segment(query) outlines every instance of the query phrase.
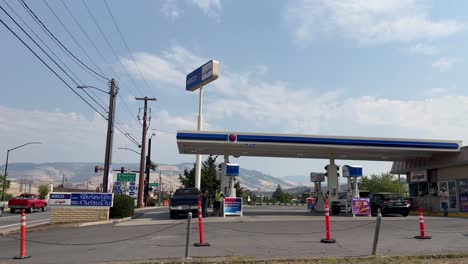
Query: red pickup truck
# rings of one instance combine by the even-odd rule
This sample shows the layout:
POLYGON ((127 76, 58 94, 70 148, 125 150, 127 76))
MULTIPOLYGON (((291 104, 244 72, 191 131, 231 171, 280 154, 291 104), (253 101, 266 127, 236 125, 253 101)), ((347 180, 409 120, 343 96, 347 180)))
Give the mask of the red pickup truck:
POLYGON ((42 211, 46 211, 47 207, 47 201, 34 194, 22 194, 18 196, 9 200, 8 205, 9 208, 11 213, 14 213, 17 209, 22 210, 20 209, 25 209, 27 213, 31 213, 36 209, 42 209, 42 211))

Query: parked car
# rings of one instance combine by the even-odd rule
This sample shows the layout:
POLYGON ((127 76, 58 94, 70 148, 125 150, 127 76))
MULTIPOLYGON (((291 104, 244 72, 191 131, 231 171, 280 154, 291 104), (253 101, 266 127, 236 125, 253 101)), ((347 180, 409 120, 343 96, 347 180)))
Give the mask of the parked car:
MULTIPOLYGON (((352 210, 351 205, 352 197, 351 199, 350 197, 348 201, 348 193, 347 191, 342 191, 338 193, 338 201, 333 203, 336 203, 338 206, 339 204, 340 212, 347 213, 351 213, 352 210), (346 205, 348 202, 348 211, 346 211, 346 205)), ((359 190, 359 197, 362 198, 368 198, 370 194, 370 192, 366 190, 359 190)))
POLYGON ((2 216, 4 210, 5 204, 4 206, 4 202, 0 202, 0 216, 2 216))
POLYGON ((183 214, 187 214, 191 211, 194 216, 198 214, 198 201, 200 197, 200 191, 196 188, 185 188, 176 190, 170 200, 169 211, 170 209, 170 218, 173 219, 179 218, 178 217, 183 214))
POLYGON ((378 209, 382 210, 381 211, 382 215, 387 214, 400 214, 406 217, 409 213, 411 205, 406 198, 404 198, 395 193, 383 192, 379 193, 374 193, 370 195, 371 211, 372 214, 375 215, 378 213, 378 209))
POLYGON ((18 209, 20 210, 24 209, 29 213, 33 213, 34 209, 41 209, 42 211, 46 211, 47 209, 47 202, 46 200, 39 197, 38 195, 34 194, 28 194, 24 193, 26 194, 21 194, 18 196, 9 200, 8 205, 10 209, 10 212, 13 213, 18 209))

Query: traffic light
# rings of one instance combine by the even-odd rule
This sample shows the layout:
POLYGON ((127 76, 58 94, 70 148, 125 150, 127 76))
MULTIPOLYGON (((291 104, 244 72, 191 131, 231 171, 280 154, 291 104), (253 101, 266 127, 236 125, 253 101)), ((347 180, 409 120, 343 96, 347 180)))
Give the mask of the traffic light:
POLYGON ((95 166, 94 172, 97 173, 99 170, 99 166, 95 166))
POLYGON ((151 162, 150 166, 151 170, 155 171, 157 167, 158 167, 156 163, 152 162, 151 162))
MULTIPOLYGON (((340 176, 339 169, 340 171, 340 166, 338 165, 336 165, 337 175, 338 178, 340 176)), ((329 176, 327 174, 328 169, 328 165, 327 164, 324 168, 326 172, 325 171, 325 176, 329 176)))
POLYGON ((122 174, 123 173, 125 172, 125 168, 123 167, 122 166, 120 170, 122 174))

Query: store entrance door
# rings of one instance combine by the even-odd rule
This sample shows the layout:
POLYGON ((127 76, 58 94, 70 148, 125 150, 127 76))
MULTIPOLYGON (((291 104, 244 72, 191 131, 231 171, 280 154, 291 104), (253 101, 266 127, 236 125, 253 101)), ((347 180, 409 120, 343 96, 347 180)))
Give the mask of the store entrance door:
MULTIPOLYGON (((448 210, 450 212, 457 212, 458 210, 458 192, 457 188, 456 181, 452 180, 453 181, 440 181, 439 184, 439 190, 440 190, 444 187, 446 188, 449 193, 449 197, 448 210)), ((441 211, 442 209, 441 202, 440 204, 439 202, 440 208, 441 211)))

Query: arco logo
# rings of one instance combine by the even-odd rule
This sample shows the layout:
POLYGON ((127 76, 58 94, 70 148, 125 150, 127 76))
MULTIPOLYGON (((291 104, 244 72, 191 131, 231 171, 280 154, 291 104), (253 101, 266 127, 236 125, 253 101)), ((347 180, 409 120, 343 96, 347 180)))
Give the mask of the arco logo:
POLYGON ((235 134, 231 134, 228 136, 228 140, 231 142, 235 142, 237 140, 237 136, 235 134))

